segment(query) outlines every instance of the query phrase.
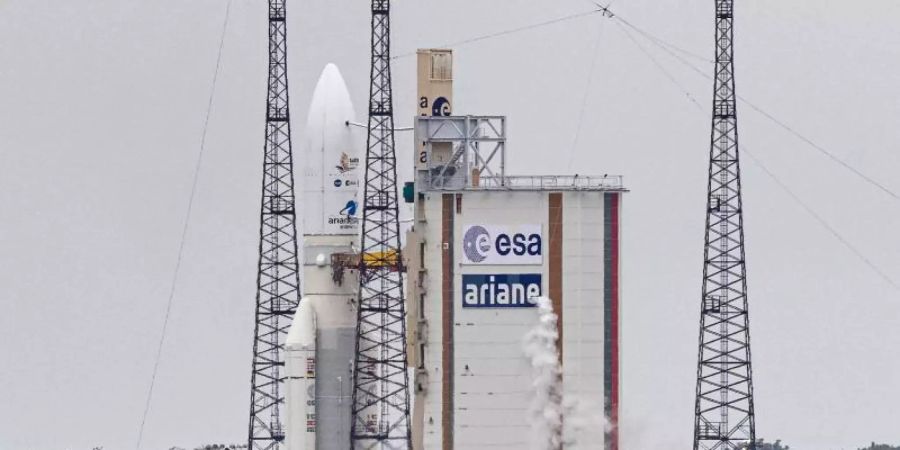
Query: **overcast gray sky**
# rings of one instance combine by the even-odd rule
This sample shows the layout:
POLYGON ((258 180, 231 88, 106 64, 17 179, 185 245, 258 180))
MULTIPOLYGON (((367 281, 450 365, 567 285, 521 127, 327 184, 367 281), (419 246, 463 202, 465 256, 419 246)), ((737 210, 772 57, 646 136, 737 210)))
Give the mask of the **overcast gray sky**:
MULTIPOLYGON (((0 450, 128 449, 134 447, 175 262, 211 82, 225 0, 0 0, 0 450)), ((611 20, 596 15, 456 48, 456 113, 508 114, 510 172, 624 174, 628 188, 624 221, 624 448, 688 448, 692 429, 709 125, 710 83, 638 36, 681 87, 664 75, 611 20), (588 73, 595 43, 599 52, 595 72, 588 73), (681 88, 704 107, 699 111, 681 88)), ((743 165, 758 436, 783 439, 799 450, 851 449, 874 440, 900 443, 900 292, 877 275, 791 199, 760 167, 745 157, 743 165)), ((155 394, 145 434, 145 449, 246 439, 266 69, 266 2, 234 0, 195 206, 155 394)), ((737 3, 737 81, 740 94, 895 191, 900 190, 900 82, 900 2, 889 0, 757 0, 737 3)), ((739 109, 742 144, 852 244, 900 284, 900 202, 871 187, 745 105, 739 109)), ((366 109, 369 2, 361 0, 289 0, 290 68, 295 139, 300 139, 313 84, 327 61, 340 65, 360 113, 366 109)), ((586 0, 397 0, 393 20, 395 55, 589 10, 586 0)), ((633 24, 691 52, 713 56, 713 1, 616 0, 612 8, 633 24)), ((394 61, 397 122, 406 126, 414 112, 414 57, 394 61)), ((401 157, 409 158, 411 136, 399 136, 401 157)), ((709 72, 709 63, 686 57, 709 72)))

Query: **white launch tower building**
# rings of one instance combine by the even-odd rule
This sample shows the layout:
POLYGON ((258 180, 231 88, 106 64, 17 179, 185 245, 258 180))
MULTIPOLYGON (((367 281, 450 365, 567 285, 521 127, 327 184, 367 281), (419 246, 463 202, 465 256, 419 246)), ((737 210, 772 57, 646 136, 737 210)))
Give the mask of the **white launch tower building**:
POLYGON ((523 339, 538 321, 537 296, 548 296, 559 319, 557 327, 563 413, 557 439, 565 449, 619 449, 618 422, 620 403, 620 333, 621 303, 620 278, 622 179, 617 176, 511 176, 507 171, 506 118, 502 116, 456 116, 452 101, 453 55, 447 50, 423 50, 418 53, 420 116, 416 120, 415 142, 419 147, 414 184, 406 189, 406 200, 415 203, 414 226, 406 245, 411 365, 415 367, 413 423, 414 449, 534 449, 536 419, 531 411, 537 394, 530 360, 523 350, 523 339))

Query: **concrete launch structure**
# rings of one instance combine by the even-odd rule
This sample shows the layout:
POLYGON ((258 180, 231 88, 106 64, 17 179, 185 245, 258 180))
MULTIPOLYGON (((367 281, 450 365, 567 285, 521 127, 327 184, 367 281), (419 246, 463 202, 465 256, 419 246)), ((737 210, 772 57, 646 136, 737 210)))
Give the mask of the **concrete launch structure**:
MULTIPOLYGON (((549 297, 557 317, 558 359, 562 372, 557 388, 562 397, 562 425, 556 433, 560 448, 619 450, 621 288, 620 283, 622 180, 619 176, 513 176, 506 174, 506 118, 502 116, 454 116, 451 51, 432 49, 418 51, 418 88, 414 146, 414 181, 403 188, 406 201, 414 204, 414 217, 403 252, 407 283, 408 356, 413 378, 412 433, 415 450, 527 449, 533 443, 535 386, 530 360, 523 348, 524 337, 538 322, 537 296, 549 297)), ((330 64, 323 72, 313 96, 303 147, 303 297, 287 341, 287 450, 345 450, 349 444, 358 275, 359 213, 360 151, 363 147, 346 124, 356 119, 349 94, 337 68, 330 64)))

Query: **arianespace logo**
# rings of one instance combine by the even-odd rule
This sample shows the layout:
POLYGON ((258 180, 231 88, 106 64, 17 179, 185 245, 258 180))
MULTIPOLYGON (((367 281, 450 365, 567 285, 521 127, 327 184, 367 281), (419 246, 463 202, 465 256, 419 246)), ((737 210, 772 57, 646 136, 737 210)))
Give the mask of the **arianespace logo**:
POLYGON ((541 296, 541 274, 495 274, 491 275, 471 274, 462 276, 463 308, 528 308, 537 306, 537 298, 541 296))
POLYGON ((519 265, 541 264, 543 251, 540 225, 501 226, 485 225, 471 225, 466 227, 462 242, 463 246, 464 263, 472 264, 519 265))
POLYGON ((356 217, 358 206, 357 202, 354 200, 349 200, 344 208, 340 210, 338 216, 332 216, 328 218, 328 224, 337 226, 341 229, 349 229, 354 227, 359 223, 359 218, 356 217))

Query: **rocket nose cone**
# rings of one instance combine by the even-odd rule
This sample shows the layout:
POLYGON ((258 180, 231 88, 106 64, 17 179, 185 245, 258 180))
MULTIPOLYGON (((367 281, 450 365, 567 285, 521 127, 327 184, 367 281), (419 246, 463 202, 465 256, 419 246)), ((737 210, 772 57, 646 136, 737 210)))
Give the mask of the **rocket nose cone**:
POLYGON ((323 70, 322 75, 321 73, 320 78, 326 77, 333 79, 339 80, 342 82, 344 81, 340 71, 336 64, 332 63, 328 63, 323 70))
POLYGON ((303 347, 312 348, 315 344, 316 325, 315 324, 315 314, 311 302, 308 298, 303 298, 300 302, 287 335, 285 344, 290 347, 303 347))
POLYGON ((310 106, 307 128, 313 129, 324 125, 333 121, 342 123, 355 120, 355 112, 346 83, 338 67, 330 62, 322 71, 315 88, 310 106))

